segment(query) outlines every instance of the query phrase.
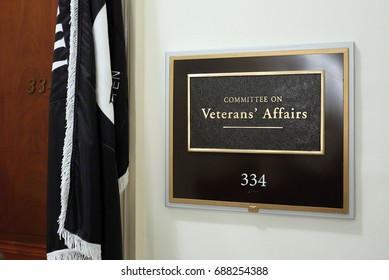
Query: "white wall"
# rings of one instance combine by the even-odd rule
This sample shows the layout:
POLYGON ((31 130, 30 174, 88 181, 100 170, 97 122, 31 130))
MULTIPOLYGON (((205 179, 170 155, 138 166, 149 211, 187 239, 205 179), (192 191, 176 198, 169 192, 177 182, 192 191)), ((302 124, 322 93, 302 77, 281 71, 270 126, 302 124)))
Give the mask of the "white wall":
POLYGON ((144 40, 133 52, 141 54, 142 59, 132 69, 142 71, 133 82, 139 90, 135 93, 138 132, 143 134, 137 136, 135 164, 139 163, 136 184, 137 197, 136 216, 142 229, 136 231, 137 257, 147 259, 389 259, 389 148, 389 112, 387 108, 389 100, 389 1, 385 0, 173 0, 133 0, 133 7, 144 16, 134 16, 137 34, 132 38, 144 40), (174 51, 245 48, 260 46, 334 42, 338 41, 354 41, 356 45, 355 65, 356 157, 356 220, 348 220, 210 211, 165 208, 165 51, 174 51))

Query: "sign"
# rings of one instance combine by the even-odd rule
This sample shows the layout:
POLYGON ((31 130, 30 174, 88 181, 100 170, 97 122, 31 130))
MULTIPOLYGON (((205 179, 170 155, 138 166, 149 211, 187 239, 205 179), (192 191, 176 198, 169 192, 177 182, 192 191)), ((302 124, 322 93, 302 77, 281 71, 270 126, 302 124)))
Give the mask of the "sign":
POLYGON ((338 44, 276 49, 235 52, 201 53, 167 53, 167 123, 168 143, 167 206, 190 207, 213 209, 217 208, 293 214, 328 216, 352 218, 354 214, 353 201, 353 43, 338 44))
POLYGON ((193 74, 188 74, 188 134, 188 150, 194 152, 238 152, 261 153, 278 153, 323 154, 324 142, 324 71, 279 71, 277 72, 264 72, 193 74))

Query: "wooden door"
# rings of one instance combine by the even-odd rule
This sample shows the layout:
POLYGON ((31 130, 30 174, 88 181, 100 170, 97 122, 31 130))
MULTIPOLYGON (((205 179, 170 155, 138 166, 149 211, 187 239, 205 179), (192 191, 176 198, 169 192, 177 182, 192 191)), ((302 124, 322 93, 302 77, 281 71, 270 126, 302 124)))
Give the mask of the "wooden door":
POLYGON ((46 193, 47 171, 48 117, 48 105, 51 77, 51 69, 53 53, 57 1, 37 0, 15 0, 11 1, 2 1, 0 12, 0 250, 4 255, 6 259, 46 259, 45 253, 46 233, 46 193))

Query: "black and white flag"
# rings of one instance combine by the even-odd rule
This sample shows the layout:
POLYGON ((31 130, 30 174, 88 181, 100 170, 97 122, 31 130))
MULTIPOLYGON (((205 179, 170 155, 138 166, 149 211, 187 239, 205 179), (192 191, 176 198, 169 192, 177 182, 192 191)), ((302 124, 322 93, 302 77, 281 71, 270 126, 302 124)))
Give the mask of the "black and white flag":
POLYGON ((122 247, 120 205, 120 194, 128 183, 128 108, 126 59, 121 0, 58 0, 57 23, 55 33, 54 58, 52 70, 52 80, 50 100, 47 211, 47 259, 122 259, 122 247))

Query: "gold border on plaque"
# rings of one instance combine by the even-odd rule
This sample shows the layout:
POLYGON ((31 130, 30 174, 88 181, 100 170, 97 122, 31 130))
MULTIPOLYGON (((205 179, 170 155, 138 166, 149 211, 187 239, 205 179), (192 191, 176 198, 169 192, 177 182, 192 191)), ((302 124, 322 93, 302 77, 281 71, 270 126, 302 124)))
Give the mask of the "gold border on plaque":
POLYGON ((169 202, 174 203, 179 203, 199 205, 220 206, 228 207, 247 208, 249 212, 257 212, 261 209, 288 211, 313 212, 320 213, 343 214, 349 214, 350 209, 349 200, 349 108, 349 48, 330 48, 326 49, 296 50, 258 52, 229 53, 221 54, 207 54, 195 55, 169 56, 169 149, 169 202), (178 198, 173 198, 173 179, 174 169, 173 162, 174 158, 173 123, 174 117, 173 113, 174 97, 174 61, 179 60, 214 59, 221 58, 268 56, 304 55, 317 54, 337 54, 335 53, 343 54, 343 133, 343 208, 336 208, 308 206, 298 206, 260 203, 240 202, 178 198))
MULTIPOLYGON (((292 154, 315 155, 324 155, 325 139, 325 88, 324 90, 325 82, 325 74, 324 70, 298 70, 296 71, 273 71, 251 72, 240 72, 216 73, 188 74, 187 88, 188 100, 187 104, 188 122, 187 126, 188 128, 188 152, 209 152, 232 153, 246 153, 269 154, 292 154), (299 75, 305 75, 308 74, 321 74, 321 80, 320 99, 321 104, 320 123, 320 150, 316 151, 298 150, 268 150, 256 149, 212 148, 191 148, 191 120, 190 99, 191 93, 190 88, 191 78, 202 77, 226 77, 249 76, 254 76, 299 75)), ((265 129, 270 128, 275 129, 279 127, 255 127, 251 126, 246 128, 252 129, 261 128, 265 129)))
POLYGON ((343 125, 344 129, 343 134, 343 181, 344 179, 343 186, 343 209, 346 209, 344 213, 348 215, 350 206, 349 203, 349 50, 346 48, 342 50, 343 56, 343 70, 344 68, 343 77, 343 125))

